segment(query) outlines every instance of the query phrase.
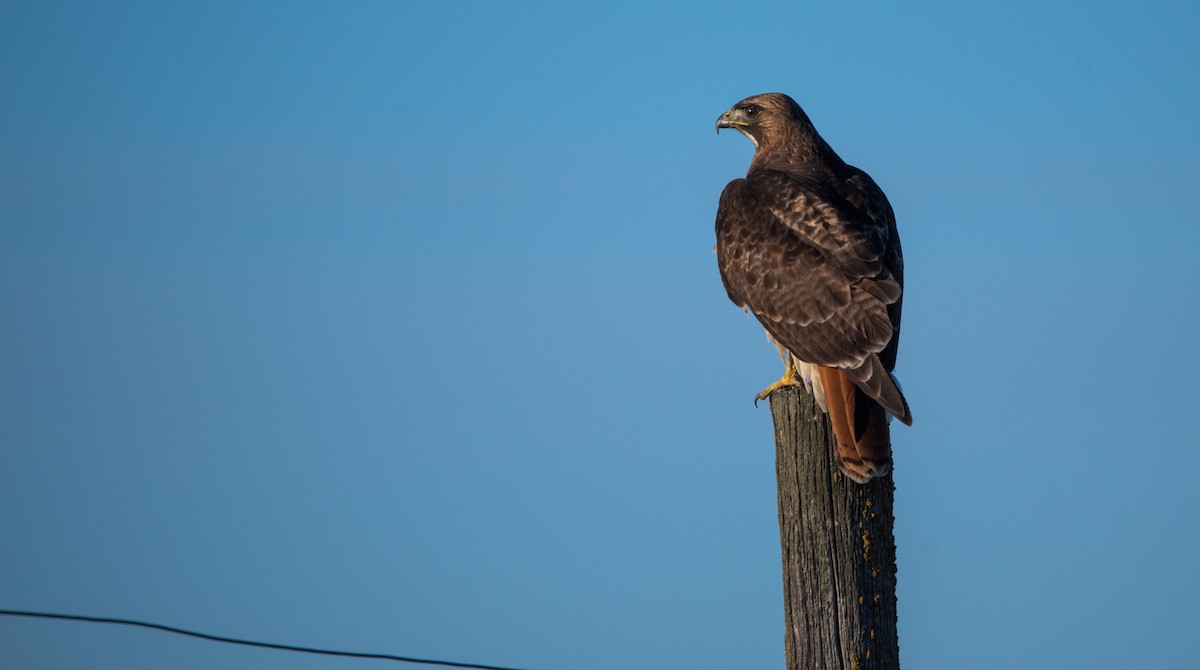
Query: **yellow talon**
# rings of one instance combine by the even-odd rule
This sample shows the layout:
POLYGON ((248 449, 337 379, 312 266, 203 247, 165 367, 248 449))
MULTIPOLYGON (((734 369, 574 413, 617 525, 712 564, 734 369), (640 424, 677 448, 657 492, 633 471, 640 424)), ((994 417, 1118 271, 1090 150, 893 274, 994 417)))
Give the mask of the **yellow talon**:
POLYGON ((800 385, 795 367, 793 361, 789 359, 785 369, 784 375, 778 380, 767 387, 756 396, 755 405, 758 401, 767 399, 775 392, 782 388, 800 385))

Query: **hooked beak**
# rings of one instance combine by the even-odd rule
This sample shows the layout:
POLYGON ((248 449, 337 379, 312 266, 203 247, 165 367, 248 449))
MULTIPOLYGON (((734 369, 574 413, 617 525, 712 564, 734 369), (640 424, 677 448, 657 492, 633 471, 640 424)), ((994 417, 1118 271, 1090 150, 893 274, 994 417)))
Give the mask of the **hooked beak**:
POLYGON ((741 119, 741 114, 740 110, 735 109, 731 109, 720 115, 716 123, 716 128, 717 134, 723 128, 738 128, 748 126, 749 123, 741 119))

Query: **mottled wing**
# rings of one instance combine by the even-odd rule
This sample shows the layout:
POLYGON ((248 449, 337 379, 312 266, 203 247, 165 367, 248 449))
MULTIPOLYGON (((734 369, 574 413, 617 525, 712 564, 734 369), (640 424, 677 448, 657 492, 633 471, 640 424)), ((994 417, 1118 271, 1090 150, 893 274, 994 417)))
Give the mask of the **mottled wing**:
POLYGON ((895 336, 887 307, 900 299, 901 288, 882 263, 887 231, 879 232, 877 224, 852 219, 837 206, 837 201, 806 189, 804 183, 781 173, 765 172, 731 182, 722 194, 717 217, 717 257, 722 280, 732 301, 752 311, 769 333, 801 361, 841 369, 890 412, 904 420, 908 412, 901 395, 877 356, 895 336))
MULTIPOLYGON (((883 266, 902 288, 904 284, 904 270, 902 250, 892 207, 883 192, 868 174, 852 166, 848 166, 850 176, 841 183, 840 194, 855 211, 875 222, 882 229, 886 229, 886 241, 882 258, 883 266)), ((899 341, 903 295, 887 308, 893 324, 894 335, 888 345, 879 355, 884 366, 889 372, 895 368, 899 341)))
POLYGON ((824 259, 850 277, 888 277, 882 258, 887 244, 889 230, 886 220, 869 216, 862 206, 867 202, 855 203, 844 196, 860 193, 846 184, 839 191, 818 180, 771 170, 759 170, 748 176, 746 182, 752 196, 775 217, 777 222, 820 251, 824 259))

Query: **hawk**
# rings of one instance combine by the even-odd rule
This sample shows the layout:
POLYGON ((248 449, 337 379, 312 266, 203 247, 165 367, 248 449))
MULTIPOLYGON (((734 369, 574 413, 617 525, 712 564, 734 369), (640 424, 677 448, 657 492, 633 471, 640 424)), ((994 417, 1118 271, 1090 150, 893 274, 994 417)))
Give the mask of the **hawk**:
POLYGON ((839 469, 854 481, 864 483, 889 472, 891 463, 889 415, 911 426, 909 406, 892 373, 897 357, 903 289, 903 259, 893 211, 883 192, 866 173, 844 162, 817 132, 804 110, 787 94, 769 93, 746 98, 717 118, 717 130, 731 127, 749 138, 756 150, 745 178, 730 181, 721 194, 716 220, 716 251, 721 279, 731 301, 755 316, 779 351, 785 367, 784 376, 757 396, 763 400, 782 387, 803 384, 811 390, 833 425, 839 469))

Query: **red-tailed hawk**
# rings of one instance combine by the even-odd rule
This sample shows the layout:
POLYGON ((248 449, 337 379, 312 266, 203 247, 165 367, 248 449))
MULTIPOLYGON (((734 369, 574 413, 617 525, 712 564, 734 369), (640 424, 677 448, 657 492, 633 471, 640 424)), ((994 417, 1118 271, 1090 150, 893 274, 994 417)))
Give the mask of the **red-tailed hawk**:
POLYGON ((785 375, 758 395, 761 400, 780 388, 803 383, 811 389, 833 424, 841 470, 859 484, 889 473, 891 459, 888 413, 911 426, 908 403, 891 373, 896 363, 903 287, 903 260, 893 212, 883 192, 865 172, 845 163, 820 136, 803 110, 788 95, 769 93, 746 98, 718 117, 716 129, 733 128, 750 138, 756 150, 745 178, 730 182, 721 195, 716 221, 716 252, 722 281, 732 302, 755 315, 779 350, 785 365, 785 375))

